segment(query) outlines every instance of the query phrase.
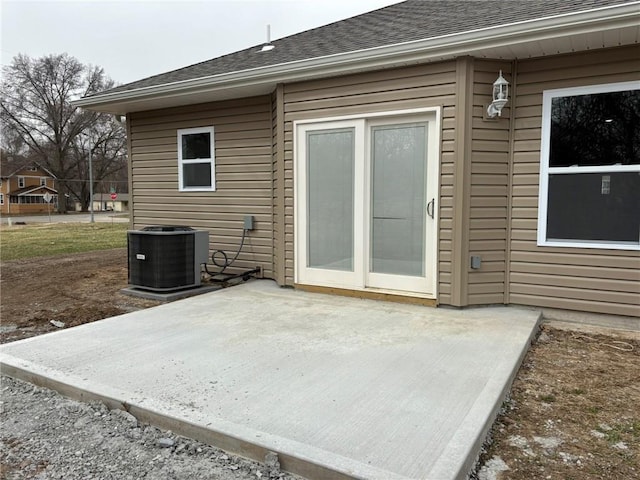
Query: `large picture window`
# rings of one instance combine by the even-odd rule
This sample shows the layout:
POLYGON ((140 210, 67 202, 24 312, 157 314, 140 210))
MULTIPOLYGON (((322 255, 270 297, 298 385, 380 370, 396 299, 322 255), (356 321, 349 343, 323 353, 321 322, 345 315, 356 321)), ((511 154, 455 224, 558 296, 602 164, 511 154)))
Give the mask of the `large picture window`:
POLYGON ((640 250, 640 81, 545 91, 543 95, 543 117, 538 228, 538 245, 640 250))
POLYGON ((179 191, 215 191, 215 166, 214 143, 214 127, 203 127, 178 130, 179 191))

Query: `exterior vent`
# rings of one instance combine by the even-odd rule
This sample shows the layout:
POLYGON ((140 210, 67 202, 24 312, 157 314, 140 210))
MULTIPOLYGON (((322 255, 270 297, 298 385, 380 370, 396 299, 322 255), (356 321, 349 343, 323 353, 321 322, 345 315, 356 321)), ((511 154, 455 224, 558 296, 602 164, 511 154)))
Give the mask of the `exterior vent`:
POLYGON ((208 251, 209 245, 208 232, 181 226, 151 226, 140 230, 128 231, 128 280, 131 287, 160 292, 167 292, 196 287, 201 284, 201 264, 208 262, 208 251))

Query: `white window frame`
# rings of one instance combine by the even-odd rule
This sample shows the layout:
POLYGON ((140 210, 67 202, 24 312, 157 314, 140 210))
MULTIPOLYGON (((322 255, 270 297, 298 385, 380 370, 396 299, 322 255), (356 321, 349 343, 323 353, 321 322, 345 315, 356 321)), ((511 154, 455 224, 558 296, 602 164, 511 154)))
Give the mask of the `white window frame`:
POLYGON ((0 193, 0 205, 4 205, 4 193, 0 193))
POLYGON ((47 184, 47 178, 45 177, 40 177, 40 186, 46 186, 47 184))
POLYGON ((200 191, 215 191, 215 151, 214 126, 202 127, 183 129, 177 130, 178 162, 178 175, 179 191, 189 192, 200 191), (210 149, 210 158, 186 159, 182 159, 182 137, 187 134, 209 133, 211 138, 210 149), (210 163, 211 167, 211 171, 210 186, 185 187, 183 181, 183 166, 187 164, 201 164, 203 163, 210 163))
POLYGON ((551 139, 551 121, 552 99, 559 97, 604 93, 609 93, 630 90, 640 90, 640 81, 631 81, 597 85, 545 90, 543 94, 542 124, 540 162, 540 180, 538 204, 537 246, 584 248, 626 250, 640 250, 640 244, 620 243, 615 241, 561 240, 548 240, 546 231, 547 223, 548 195, 548 186, 549 174, 601 173, 640 172, 640 165, 617 165, 560 167, 549 167, 549 159, 551 139))
POLYGON ((26 183, 25 181, 25 177, 23 176, 19 176, 18 179, 18 188, 24 188, 26 183))

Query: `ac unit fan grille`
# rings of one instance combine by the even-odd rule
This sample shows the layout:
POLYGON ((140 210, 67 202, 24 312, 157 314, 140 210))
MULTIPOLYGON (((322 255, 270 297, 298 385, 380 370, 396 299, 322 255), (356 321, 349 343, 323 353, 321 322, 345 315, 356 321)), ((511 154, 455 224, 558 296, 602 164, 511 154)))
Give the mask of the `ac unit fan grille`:
POLYGON ((129 256, 129 284, 153 290, 168 290, 184 288, 194 285, 196 275, 194 261, 194 235, 188 232, 182 234, 160 235, 142 232, 129 232, 128 252, 129 256))

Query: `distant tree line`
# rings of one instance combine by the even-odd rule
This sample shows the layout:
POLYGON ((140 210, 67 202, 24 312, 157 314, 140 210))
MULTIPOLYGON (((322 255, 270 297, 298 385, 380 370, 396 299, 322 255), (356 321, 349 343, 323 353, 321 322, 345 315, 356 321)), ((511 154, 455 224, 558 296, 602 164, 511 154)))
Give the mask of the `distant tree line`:
POLYGON ((32 160, 48 170, 57 177, 58 209, 61 214, 67 211, 65 198, 80 202, 84 211, 89 207, 89 155, 91 152, 94 193, 99 193, 99 187, 106 184, 113 185, 118 192, 127 192, 127 169, 126 130, 123 124, 115 120, 113 115, 88 111, 71 105, 72 100, 112 88, 115 84, 100 67, 83 64, 65 53, 33 59, 25 55, 15 56, 10 65, 3 67, 0 95, 1 146, 3 155, 32 160))

